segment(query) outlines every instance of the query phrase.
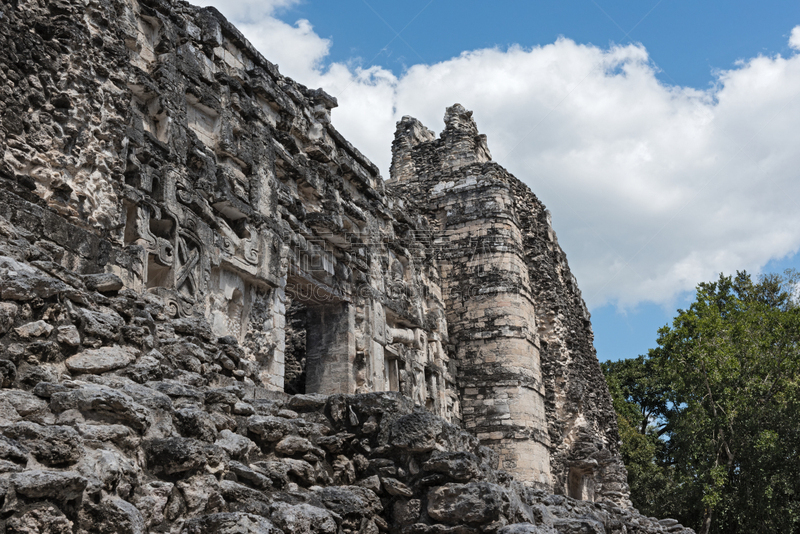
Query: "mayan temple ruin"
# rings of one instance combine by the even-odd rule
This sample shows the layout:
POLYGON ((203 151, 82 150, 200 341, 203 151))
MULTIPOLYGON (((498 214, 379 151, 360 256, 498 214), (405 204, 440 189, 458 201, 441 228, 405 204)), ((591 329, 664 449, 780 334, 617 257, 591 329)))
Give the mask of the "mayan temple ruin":
POLYGON ((673 521, 642 517, 630 504, 615 415, 595 353, 589 314, 551 226, 549 213, 529 188, 493 160, 470 112, 457 103, 444 111, 444 129, 439 136, 409 116, 398 122, 388 178, 337 131, 331 116, 337 99, 281 75, 218 11, 175 0, 13 0, 0 4, 0 490, 0 531, 10 533, 133 533, 508 534, 692 532, 673 521))

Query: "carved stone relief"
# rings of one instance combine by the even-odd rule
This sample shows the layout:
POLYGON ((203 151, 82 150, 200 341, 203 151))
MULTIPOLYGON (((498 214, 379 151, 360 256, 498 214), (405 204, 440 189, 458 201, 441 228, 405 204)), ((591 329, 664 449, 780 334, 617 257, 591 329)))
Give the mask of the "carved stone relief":
POLYGON ((204 289, 204 281, 201 273, 199 273, 202 248, 197 237, 188 231, 182 230, 178 233, 177 242, 177 250, 175 268, 175 278, 174 287, 182 295, 189 299, 196 299, 202 296, 204 289))
POLYGON ((170 312, 175 315, 184 316, 193 314, 195 305, 202 303, 206 292, 208 259, 201 239, 192 228, 198 228, 198 221, 193 216, 183 216, 186 226, 181 226, 176 216, 164 208, 160 208, 152 203, 143 203, 129 209, 126 242, 142 246, 147 257, 140 277, 146 289, 167 299, 170 312))

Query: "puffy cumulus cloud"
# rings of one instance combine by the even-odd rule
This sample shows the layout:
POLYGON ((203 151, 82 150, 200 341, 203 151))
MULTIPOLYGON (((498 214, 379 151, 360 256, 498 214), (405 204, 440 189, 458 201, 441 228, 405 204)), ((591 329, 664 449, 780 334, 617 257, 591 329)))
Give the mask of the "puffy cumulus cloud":
MULTIPOLYGON (((600 47, 578 44, 564 37, 545 47, 471 50, 442 63, 411 66, 400 78, 378 67, 364 69, 341 64, 322 66, 328 43, 303 22, 293 26, 270 20, 287 32, 253 38, 266 56, 281 62, 283 73, 294 74, 280 54, 300 54, 297 80, 309 86, 321 86, 340 100, 332 118, 337 128, 387 173, 395 122, 403 115, 414 115, 432 129, 441 130, 444 108, 458 101, 472 111, 481 131, 487 135, 494 158, 531 187, 553 213, 553 223, 590 308, 613 302, 623 308, 645 301, 669 304, 680 293, 722 272, 757 271, 768 261, 794 253, 800 248, 800 179, 800 155, 794 135, 800 126, 800 54, 755 57, 717 74, 717 83, 706 91, 661 83, 645 48, 639 45, 600 47), (282 46, 296 50, 279 52, 282 46)), ((790 47, 800 51, 800 29, 791 32, 790 47)))
POLYGON ((388 178, 388 170, 391 157, 390 151, 396 123, 399 117, 394 105, 399 81, 391 72, 379 67, 363 68, 350 68, 341 64, 334 64, 323 74, 319 74, 309 81, 309 85, 323 87, 329 93, 336 98, 340 106, 332 111, 333 125, 380 167, 384 177, 388 178))
POLYGON ((793 28, 790 36, 789 43, 791 47, 797 50, 800 50, 800 26, 798 26, 793 28))
POLYGON ((273 62, 278 64, 282 73, 300 81, 314 78, 324 58, 328 53, 330 42, 314 33, 311 23, 304 19, 298 20, 293 26, 273 18, 268 18, 261 22, 236 24, 240 30, 262 54, 273 62))
POLYGON ((435 65, 413 65, 399 80, 360 73, 321 74, 313 81, 340 94, 341 108, 334 111, 334 123, 384 169, 388 169, 393 122, 405 114, 416 116, 432 129, 440 129, 444 107, 458 101, 472 110, 496 160, 529 185, 551 210, 555 227, 590 307, 613 302, 625 307, 645 300, 668 303, 679 293, 719 273, 745 269, 756 271, 769 260, 795 252, 800 244, 800 213, 794 200, 800 196, 799 157, 791 132, 800 125, 800 57, 757 57, 719 74, 715 88, 705 91, 662 84, 644 47, 632 45, 603 49, 563 39, 543 47, 476 50, 435 65), (367 105, 360 91, 372 92, 375 98, 367 105))
POLYGON ((247 22, 254 23, 265 21, 273 16, 277 11, 291 7, 300 3, 300 0, 200 0, 196 5, 207 6, 212 6, 218 9, 230 20, 234 22, 247 22))

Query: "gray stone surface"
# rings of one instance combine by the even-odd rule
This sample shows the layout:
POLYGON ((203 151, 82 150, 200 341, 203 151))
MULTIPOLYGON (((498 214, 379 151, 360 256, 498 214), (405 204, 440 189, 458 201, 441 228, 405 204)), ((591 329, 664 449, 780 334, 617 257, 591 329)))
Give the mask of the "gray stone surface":
POLYGON ((112 273, 99 273, 95 274, 84 275, 83 280, 88 290, 95 290, 102 293, 107 292, 118 291, 124 287, 123 281, 119 277, 112 273))
POLYGON ((73 522, 68 519, 61 511, 51 504, 43 503, 10 518, 6 525, 7 531, 19 534, 73 534, 73 522))
POLYGON ((183 472, 201 470, 208 466, 216 470, 223 469, 228 456, 221 448, 206 444, 198 440, 190 438, 170 437, 172 438, 155 438, 148 440, 143 444, 149 468, 156 473, 162 472, 166 475, 183 472))
POLYGON ((57 341, 73 347, 80 345, 81 340, 79 330, 73 325, 66 325, 57 327, 57 341))
POLYGON ((450 484, 432 489, 428 495, 427 511, 429 516, 438 521, 448 524, 488 524, 498 519, 507 507, 504 489, 491 483, 472 483, 465 484, 450 484))
POLYGON ((25 448, 41 463, 47 466, 64 466, 73 464, 79 460, 83 453, 83 442, 77 431, 70 427, 56 425, 44 426, 31 422, 19 422, 2 429, 3 435, 14 440, 25 448))
POLYGON ((121 368, 125 367, 134 362, 139 355, 139 351, 133 347, 110 346, 97 349, 92 349, 81 352, 69 358, 65 362, 66 366, 72 373, 82 373, 99 374, 121 368))
POLYGON ((0 334, 5 334, 13 325, 15 321, 19 307, 13 302, 0 302, 0 334))
POLYGON ((80 413, 85 417, 93 419, 99 422, 118 422, 129 426, 138 431, 143 431, 150 425, 151 413, 145 407, 135 402, 130 396, 107 387, 91 385, 86 385, 72 390, 53 393, 50 398, 50 406, 53 412, 61 414, 66 411, 74 410, 80 413))
POLYGON ((48 336, 52 331, 54 327, 48 323, 42 320, 35 321, 25 324, 15 329, 16 334, 24 339, 36 337, 48 336))
POLYGON ((265 518, 240 512, 231 513, 217 513, 190 520, 181 531, 186 534, 280 534, 284 533, 265 518))
POLYGON ((32 469, 21 473, 11 475, 9 480, 16 493, 32 499, 41 498, 48 498, 67 501, 79 498, 87 485, 87 480, 78 473, 69 471, 53 471, 32 469))
POLYGON ((271 517, 273 523, 284 531, 299 534, 336 534, 338 527, 334 514, 329 510, 303 503, 295 505, 280 502, 275 504, 271 517))

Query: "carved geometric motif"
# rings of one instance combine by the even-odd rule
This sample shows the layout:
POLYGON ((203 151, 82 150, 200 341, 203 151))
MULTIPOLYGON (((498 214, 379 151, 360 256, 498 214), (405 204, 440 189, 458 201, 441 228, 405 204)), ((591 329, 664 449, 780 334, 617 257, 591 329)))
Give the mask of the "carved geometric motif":
MULTIPOLYGON (((142 274, 147 291, 162 297, 167 305, 167 313, 171 316, 185 316, 194 314, 194 307, 203 301, 207 283, 204 267, 208 262, 204 260, 205 251, 201 240, 197 235, 198 222, 196 216, 187 210, 180 210, 181 216, 177 216, 172 210, 148 202, 140 204, 134 208, 129 219, 134 241, 145 249, 147 256, 146 271, 142 274)), ((170 189, 170 184, 165 182, 165 188, 170 189)))
POLYGON ((197 271, 199 266, 202 249, 197 240, 185 231, 180 231, 177 240, 176 270, 175 281, 175 288, 183 295, 190 298, 194 298, 198 292, 202 290, 197 271))

